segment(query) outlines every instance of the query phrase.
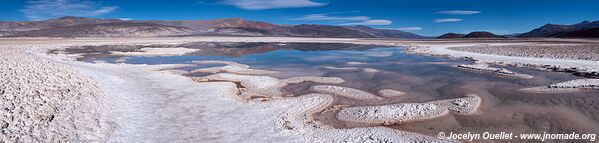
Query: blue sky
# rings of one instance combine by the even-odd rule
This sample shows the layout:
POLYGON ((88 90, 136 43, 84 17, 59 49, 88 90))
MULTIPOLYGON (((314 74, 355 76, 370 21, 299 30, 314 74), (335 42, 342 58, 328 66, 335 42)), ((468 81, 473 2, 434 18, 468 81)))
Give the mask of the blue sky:
POLYGON ((166 1, 160 0, 34 0, 0 0, 0 20, 11 21, 41 20, 66 16, 76 16, 102 18, 118 18, 138 20, 186 20, 228 18, 238 17, 253 20, 264 21, 279 24, 305 24, 354 25, 360 24, 380 28, 407 30, 418 34, 431 36, 451 32, 464 33, 483 30, 501 34, 505 34, 525 32, 548 23, 565 24, 572 24, 587 20, 599 20, 599 1, 595 0, 172 0, 166 1))

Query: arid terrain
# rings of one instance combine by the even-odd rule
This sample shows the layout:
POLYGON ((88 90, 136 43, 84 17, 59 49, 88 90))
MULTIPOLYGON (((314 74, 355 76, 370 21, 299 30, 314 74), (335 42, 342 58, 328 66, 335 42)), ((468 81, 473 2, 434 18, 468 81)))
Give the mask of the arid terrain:
MULTIPOLYGON (((2 108, 0 112, 0 142, 464 142, 437 138, 433 130, 425 130, 424 126, 434 125, 442 131, 480 131, 480 128, 470 126, 491 127, 489 121, 510 122, 519 126, 512 131, 580 131, 586 133, 597 133, 599 126, 599 100, 591 95, 578 95, 586 93, 595 94, 599 84, 595 78, 599 77, 599 41, 592 39, 481 39, 419 40, 328 38, 254 37, 199 37, 124 38, 0 38, 0 97, 2 108), (259 44, 254 52, 240 47, 235 51, 218 47, 235 46, 225 44, 196 49, 182 46, 156 48, 149 45, 190 45, 195 42, 212 42, 216 43, 239 42, 253 43, 272 42, 281 47, 298 43, 327 43, 405 47, 407 56, 420 55, 457 60, 456 64, 442 67, 480 74, 482 78, 496 80, 467 86, 440 88, 435 85, 410 85, 435 81, 435 77, 417 77, 394 73, 386 69, 369 67, 367 62, 350 61, 332 66, 319 66, 313 67, 323 71, 333 71, 328 74, 308 74, 283 68, 267 68, 231 61, 205 60, 173 64, 131 64, 126 57, 154 57, 211 55, 217 54, 233 56, 267 53, 277 49, 259 44), (500 81, 508 80, 531 85, 537 81, 556 81, 547 79, 552 73, 568 79, 557 83, 503 91, 500 81), (124 62, 81 61, 86 58, 115 57, 124 62), (73 55, 72 47, 99 48, 73 55), (491 92, 510 93, 508 97, 495 98, 491 92), (521 94, 530 100, 521 102, 511 101, 521 99, 510 94, 521 94), (543 125, 528 123, 528 120, 544 119, 543 125), (525 102, 541 102, 542 106, 521 105, 525 102), (437 90, 427 92, 434 96, 425 95, 428 86, 437 90), (369 81, 382 87, 370 88, 369 81), (376 77, 389 76, 389 82, 376 77), (488 114, 488 112, 506 111, 501 114, 488 114), (523 113, 517 108, 530 109, 523 113), (138 45, 131 49, 124 45, 138 45), (536 79, 538 73, 547 74, 536 79), (443 91, 452 89, 464 89, 459 91, 443 91), (565 99, 568 94, 572 94, 572 99, 565 99), (562 116, 576 117, 563 120, 562 116), (554 104, 550 109, 542 108, 554 104), (368 79, 364 82, 353 81, 368 79)), ((388 51, 360 51, 361 46, 354 46, 355 50, 341 53, 355 53, 374 58, 393 57, 388 51)), ((399 65, 413 64, 408 61, 384 61, 399 65)), ((425 65, 443 65, 447 63, 431 61, 425 65)), ((315 61, 335 56, 325 55, 315 61)), ((460 81, 441 81, 449 83, 460 81)))

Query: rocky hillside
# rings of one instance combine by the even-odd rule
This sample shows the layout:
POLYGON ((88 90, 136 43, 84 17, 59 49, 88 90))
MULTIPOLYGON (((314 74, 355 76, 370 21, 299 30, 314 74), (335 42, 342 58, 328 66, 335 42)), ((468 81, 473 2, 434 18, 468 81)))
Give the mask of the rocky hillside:
POLYGON ((282 26, 277 28, 274 32, 275 35, 289 36, 298 37, 328 37, 351 38, 376 38, 376 36, 371 34, 341 26, 318 25, 306 24, 301 25, 293 26, 282 26))
POLYGON ((304 25, 279 25, 263 22, 246 20, 239 18, 208 20, 157 21, 156 20, 146 21, 126 21, 115 19, 98 19, 75 17, 62 17, 64 18, 53 19, 42 21, 18 22, 0 22, 0 36, 19 37, 28 36, 39 37, 43 36, 54 37, 74 37, 139 36, 195 35, 258 36, 285 36, 308 37, 327 37, 350 38, 423 38, 423 37, 412 33, 396 30, 375 29, 365 26, 341 26, 319 25, 306 24, 304 25))
MULTIPOLYGON (((530 31, 531 32, 524 33, 517 36, 520 37, 563 37, 569 34, 563 35, 566 33, 576 31, 584 30, 586 29, 599 28, 599 21, 589 22, 591 21, 585 21, 580 23, 571 25, 566 25, 548 24, 530 31)), ((588 30, 585 32, 590 32, 593 30, 588 30)))
POLYGON ((12 22, 0 21, 0 31, 27 31, 34 30, 47 29, 65 27, 77 25, 88 24, 96 24, 107 23, 122 22, 122 20, 114 19, 94 19, 90 18, 74 17, 69 16, 56 19, 51 19, 43 21, 38 21, 16 22, 12 22))
POLYGON ((157 36, 180 35, 188 34, 190 31, 188 28, 176 26, 170 26, 151 23, 141 22, 116 22, 114 23, 88 24, 84 24, 71 26, 37 30, 25 31, 15 33, 7 35, 9 37, 119 37, 140 36, 138 37, 157 36))
POLYGON ((367 33, 376 37, 387 38, 402 38, 417 39, 421 39, 426 37, 424 37, 413 33, 397 30, 381 29, 377 29, 366 26, 360 25, 358 26, 348 26, 348 28, 360 31, 366 33, 367 33))
POLYGON ((180 26, 185 27, 196 30, 208 30, 222 28, 243 27, 248 28, 265 29, 270 30, 268 29, 273 29, 277 27, 277 25, 264 22, 246 20, 239 18, 230 18, 228 19, 203 20, 194 20, 172 21, 144 21, 142 22, 147 22, 167 25, 176 26, 180 26))

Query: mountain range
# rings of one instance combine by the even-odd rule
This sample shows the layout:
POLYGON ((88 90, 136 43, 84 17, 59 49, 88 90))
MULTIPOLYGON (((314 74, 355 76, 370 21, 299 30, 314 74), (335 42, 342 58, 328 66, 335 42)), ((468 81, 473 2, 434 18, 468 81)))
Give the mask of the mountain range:
POLYGON ((464 38, 500 38, 517 37, 525 38, 529 37, 538 38, 599 38, 599 21, 592 21, 594 22, 587 21, 583 21, 583 22, 571 25, 546 24, 538 28, 532 30, 528 32, 519 34, 512 34, 500 36, 489 32, 482 31, 478 31, 472 32, 468 34, 450 33, 445 34, 436 38, 439 39, 464 38))
MULTIPOLYGON (((589 21, 585 21, 580 23, 571 25, 569 25, 547 24, 543 26, 526 33, 522 33, 516 37, 586 37, 582 35, 592 35, 593 30, 588 29, 599 28, 599 21, 595 21, 591 22, 589 21)), ((595 32, 598 30, 594 30, 595 32)))
MULTIPOLYGON (((132 37, 155 36, 182 36, 205 35, 238 36, 278 36, 301 37, 320 37, 343 38, 397 38, 418 39, 429 38, 412 33, 404 31, 388 29, 379 29, 361 25, 355 26, 340 26, 309 24, 295 25, 281 25, 264 22, 247 20, 239 18, 229 18, 210 20, 180 20, 176 21, 160 20, 136 20, 102 19, 88 18, 67 16, 55 19, 40 21, 13 22, 5 21, 0 21, 0 36, 5 37, 132 37)), ((501 36, 488 32, 482 31, 478 31, 466 34, 449 33, 436 37, 440 39, 455 38, 495 38, 518 37, 546 37, 567 38, 574 37, 578 38, 599 37, 599 21, 585 21, 577 24, 569 25, 548 24, 521 34, 513 34, 501 36)))
POLYGON ((215 35, 238 36, 280 36, 303 37, 324 37, 347 38, 407 38, 416 39, 425 37, 412 33, 397 30, 377 29, 365 26, 338 26, 309 24, 295 25, 278 25, 265 22, 245 20, 240 18, 233 18, 209 20, 197 20, 163 21, 154 20, 144 21, 128 21, 116 19, 99 19, 67 16, 60 18, 41 21, 15 22, 4 22, 0 21, 0 36, 9 37, 100 37, 121 36, 125 37, 130 36, 172 36, 195 35, 215 35))

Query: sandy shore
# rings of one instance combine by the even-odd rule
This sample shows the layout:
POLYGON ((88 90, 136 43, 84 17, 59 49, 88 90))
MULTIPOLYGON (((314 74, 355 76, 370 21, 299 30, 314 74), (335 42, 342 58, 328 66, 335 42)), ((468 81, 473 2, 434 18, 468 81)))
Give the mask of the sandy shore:
MULTIPOLYGON (((1 142, 35 142, 41 140, 55 142, 456 142, 383 127, 366 127, 346 129, 336 129, 314 120, 311 114, 323 110, 332 104, 333 97, 327 94, 317 93, 295 97, 278 98, 264 102, 252 101, 243 103, 238 100, 239 86, 232 81, 237 81, 250 90, 259 91, 267 96, 282 94, 278 89, 284 84, 308 81, 323 82, 331 84, 342 83, 343 79, 310 77, 290 79, 277 79, 265 76, 219 73, 213 76, 212 82, 196 82, 190 78, 169 72, 157 71, 178 65, 163 65, 159 66, 116 64, 96 64, 73 61, 73 57, 62 55, 49 55, 43 54, 46 50, 71 46, 117 44, 178 44, 190 42, 294 42, 339 43, 394 45, 406 45, 413 46, 410 52, 459 57, 471 57, 481 62, 492 64, 512 64, 566 67, 575 67, 585 72, 597 71, 599 64, 594 61, 502 56, 451 50, 447 47, 470 45, 457 42, 452 44, 421 41, 400 41, 369 39, 299 38, 267 37, 256 38, 238 37, 172 37, 166 38, 96 39, 92 38, 74 39, 33 38, 11 39, 0 39, 1 53, 2 98, 4 107, 14 107, 14 110, 0 112, 1 142)), ((473 112, 462 107, 465 102, 453 100, 435 102, 434 104, 455 113, 467 114, 473 112)), ((249 70, 242 66, 233 68, 219 68, 217 72, 229 72, 249 70)), ((479 104, 467 104, 468 109, 472 107, 479 104)))

